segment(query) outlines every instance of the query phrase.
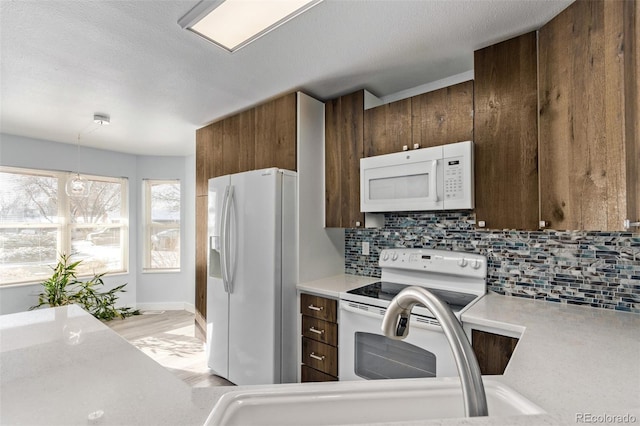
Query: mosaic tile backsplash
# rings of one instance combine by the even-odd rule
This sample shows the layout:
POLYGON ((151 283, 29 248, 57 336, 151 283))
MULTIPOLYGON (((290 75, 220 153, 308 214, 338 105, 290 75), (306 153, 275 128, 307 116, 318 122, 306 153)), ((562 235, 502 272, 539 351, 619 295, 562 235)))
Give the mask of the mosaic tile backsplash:
POLYGON ((361 228, 345 230, 345 272, 350 274, 379 277, 378 257, 381 249, 397 247, 440 249, 478 253, 488 257, 488 290, 507 295, 640 313, 640 234, 627 232, 543 231, 501 231, 476 229, 474 213, 469 211, 457 212, 386 213, 383 228, 361 228), (361 244, 364 240, 370 243, 370 256, 361 255, 361 244))

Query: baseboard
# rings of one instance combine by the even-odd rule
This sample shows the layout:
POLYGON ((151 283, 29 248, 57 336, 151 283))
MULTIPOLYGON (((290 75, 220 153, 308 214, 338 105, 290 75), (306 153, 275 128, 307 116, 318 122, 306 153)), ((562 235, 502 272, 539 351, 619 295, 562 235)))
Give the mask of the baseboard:
POLYGON ((185 310, 191 313, 195 313, 195 307, 193 304, 182 302, 160 302, 156 303, 137 303, 135 308, 142 311, 147 310, 185 310))

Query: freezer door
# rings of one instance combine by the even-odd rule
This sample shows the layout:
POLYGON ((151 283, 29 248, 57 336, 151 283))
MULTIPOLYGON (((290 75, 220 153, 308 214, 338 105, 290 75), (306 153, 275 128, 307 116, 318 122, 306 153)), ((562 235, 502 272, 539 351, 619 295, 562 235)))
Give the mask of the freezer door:
POLYGON ((281 251, 280 226, 281 204, 281 174, 275 169, 265 169, 232 175, 231 184, 235 190, 231 209, 231 289, 229 308, 229 380, 238 385, 280 383, 281 278, 280 263, 281 251))
POLYGON ((207 295, 207 348, 208 366, 217 375, 228 378, 229 310, 229 294, 226 292, 222 277, 221 253, 222 247, 221 235, 222 227, 222 213, 224 201, 224 196, 230 184, 229 175, 209 180, 208 201, 208 246, 209 256, 208 260, 207 295))

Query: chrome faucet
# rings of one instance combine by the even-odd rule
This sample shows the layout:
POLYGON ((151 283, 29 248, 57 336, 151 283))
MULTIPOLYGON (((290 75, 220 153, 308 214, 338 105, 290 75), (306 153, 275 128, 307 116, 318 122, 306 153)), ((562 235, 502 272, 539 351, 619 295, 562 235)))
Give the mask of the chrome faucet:
POLYGON ((417 304, 421 304, 428 308, 439 322, 451 347, 461 382, 466 417, 488 416, 486 397, 479 366, 472 348, 459 322, 447 304, 435 295, 422 287, 413 286, 404 289, 397 296, 393 298, 383 318, 382 331, 387 337, 398 340, 402 340, 408 335, 410 314, 413 307, 417 304))

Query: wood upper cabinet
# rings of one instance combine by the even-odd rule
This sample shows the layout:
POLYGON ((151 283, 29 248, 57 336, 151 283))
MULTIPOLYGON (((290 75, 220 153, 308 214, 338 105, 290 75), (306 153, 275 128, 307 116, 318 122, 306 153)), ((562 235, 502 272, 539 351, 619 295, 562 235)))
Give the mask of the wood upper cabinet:
POLYGON ((254 148, 255 140, 255 109, 250 109, 222 120, 223 133, 222 138, 222 171, 217 175, 226 175, 251 170, 254 168, 255 160, 255 152, 254 148))
POLYGON ((296 170, 296 135, 297 127, 296 112, 297 108, 296 93, 292 93, 260 105, 255 108, 255 170, 270 167, 277 167, 289 170, 296 170))
POLYGON ((539 142, 540 166, 540 219, 548 222, 551 229, 621 230, 625 218, 637 219, 640 214, 638 210, 638 171, 639 156, 637 124, 638 92, 638 65, 636 56, 638 39, 638 2, 578 0, 539 30, 539 104, 540 133, 539 142))
POLYGON ((368 157, 402 151, 404 146, 407 146, 410 150, 412 146, 411 107, 411 98, 401 100, 386 104, 364 111, 364 156, 368 157))
POLYGON ((474 116, 475 198, 475 209, 477 222, 484 221, 488 229, 518 229, 529 230, 538 229, 538 173, 537 102, 537 68, 536 33, 532 32, 474 52, 474 92, 475 112, 474 116))
POLYGON ((207 195, 208 187, 208 179, 221 174, 223 167, 222 154, 223 126, 223 122, 216 122, 200 129, 196 130, 196 196, 207 195))
POLYGON ((419 95, 411 97, 411 129, 412 133, 411 146, 418 144, 422 148, 472 140, 474 135, 473 129, 474 125, 473 121, 474 107, 473 81, 468 81, 419 95))
POLYGON ((325 102, 325 227, 352 228, 364 223, 364 214, 360 212, 360 183, 359 162, 364 154, 363 142, 364 116, 364 90, 325 102))

